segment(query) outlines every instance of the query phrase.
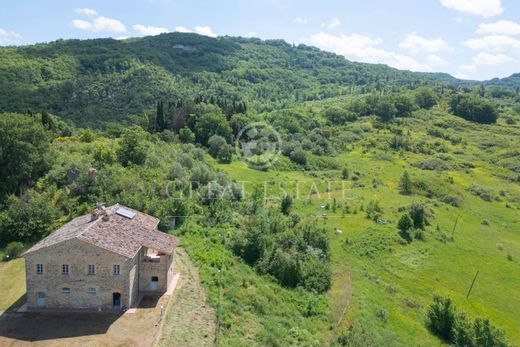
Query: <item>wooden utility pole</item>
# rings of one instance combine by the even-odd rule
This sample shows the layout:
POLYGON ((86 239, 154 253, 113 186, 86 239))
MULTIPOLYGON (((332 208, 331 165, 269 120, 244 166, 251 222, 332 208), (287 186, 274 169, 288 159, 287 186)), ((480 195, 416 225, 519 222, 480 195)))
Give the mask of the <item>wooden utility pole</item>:
POLYGON ((467 297, 466 298, 468 299, 471 293, 471 292, 476 280, 479 273, 479 271, 477 271, 475 275, 471 285, 467 294, 467 297))
POLYGON ((451 237, 452 241, 454 240, 454 236, 455 230, 457 226, 460 215, 458 215, 455 221, 452 232, 452 236, 451 237))

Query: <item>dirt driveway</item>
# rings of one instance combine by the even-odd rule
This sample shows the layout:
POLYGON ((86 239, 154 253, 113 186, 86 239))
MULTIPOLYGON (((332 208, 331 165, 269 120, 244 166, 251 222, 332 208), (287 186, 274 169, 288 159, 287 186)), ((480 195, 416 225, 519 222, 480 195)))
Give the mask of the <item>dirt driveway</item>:
POLYGON ((123 315, 103 313, 4 313, 0 318, 0 346, 82 346, 152 346, 158 332, 159 327, 154 325, 160 320, 161 305, 166 306, 168 297, 145 297, 141 302, 136 313, 123 315))

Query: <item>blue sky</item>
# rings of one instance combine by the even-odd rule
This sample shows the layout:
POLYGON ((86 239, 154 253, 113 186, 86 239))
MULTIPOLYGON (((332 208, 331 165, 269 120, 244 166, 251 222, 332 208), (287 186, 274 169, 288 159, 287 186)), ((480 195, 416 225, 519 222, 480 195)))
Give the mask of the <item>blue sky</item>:
POLYGON ((83 1, 69 0, 44 1, 40 0, 10 1, 4 0, 0 6, 0 45, 17 45, 51 41, 61 38, 134 37, 170 31, 191 31, 210 36, 223 35, 259 37, 263 39, 280 38, 292 43, 304 43, 344 55, 350 60, 386 64, 402 69, 447 72, 461 78, 482 79, 507 76, 520 71, 520 0, 400 0, 330 1, 292 0, 210 1, 192 0, 188 1, 168 0, 83 1))

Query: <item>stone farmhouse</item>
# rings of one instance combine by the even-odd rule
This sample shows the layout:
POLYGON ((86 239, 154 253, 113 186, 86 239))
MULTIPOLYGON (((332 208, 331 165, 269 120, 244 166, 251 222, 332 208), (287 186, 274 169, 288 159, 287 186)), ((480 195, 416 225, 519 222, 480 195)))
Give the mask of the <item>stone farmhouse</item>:
POLYGON ((134 306, 141 294, 160 294, 166 292, 173 278, 174 252, 177 242, 176 238, 157 229, 159 219, 117 204, 107 208, 99 208, 90 214, 75 218, 36 244, 24 254, 26 271, 27 309, 79 309, 110 310, 134 306))

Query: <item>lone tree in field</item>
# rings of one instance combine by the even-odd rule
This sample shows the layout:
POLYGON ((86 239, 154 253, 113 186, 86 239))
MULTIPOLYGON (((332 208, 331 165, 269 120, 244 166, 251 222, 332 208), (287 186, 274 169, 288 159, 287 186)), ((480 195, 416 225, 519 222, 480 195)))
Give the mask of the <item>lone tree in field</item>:
POLYGON ((401 194, 410 195, 412 192, 413 183, 407 171, 404 171, 404 172, 401 178, 400 179, 399 185, 400 191, 401 194))

